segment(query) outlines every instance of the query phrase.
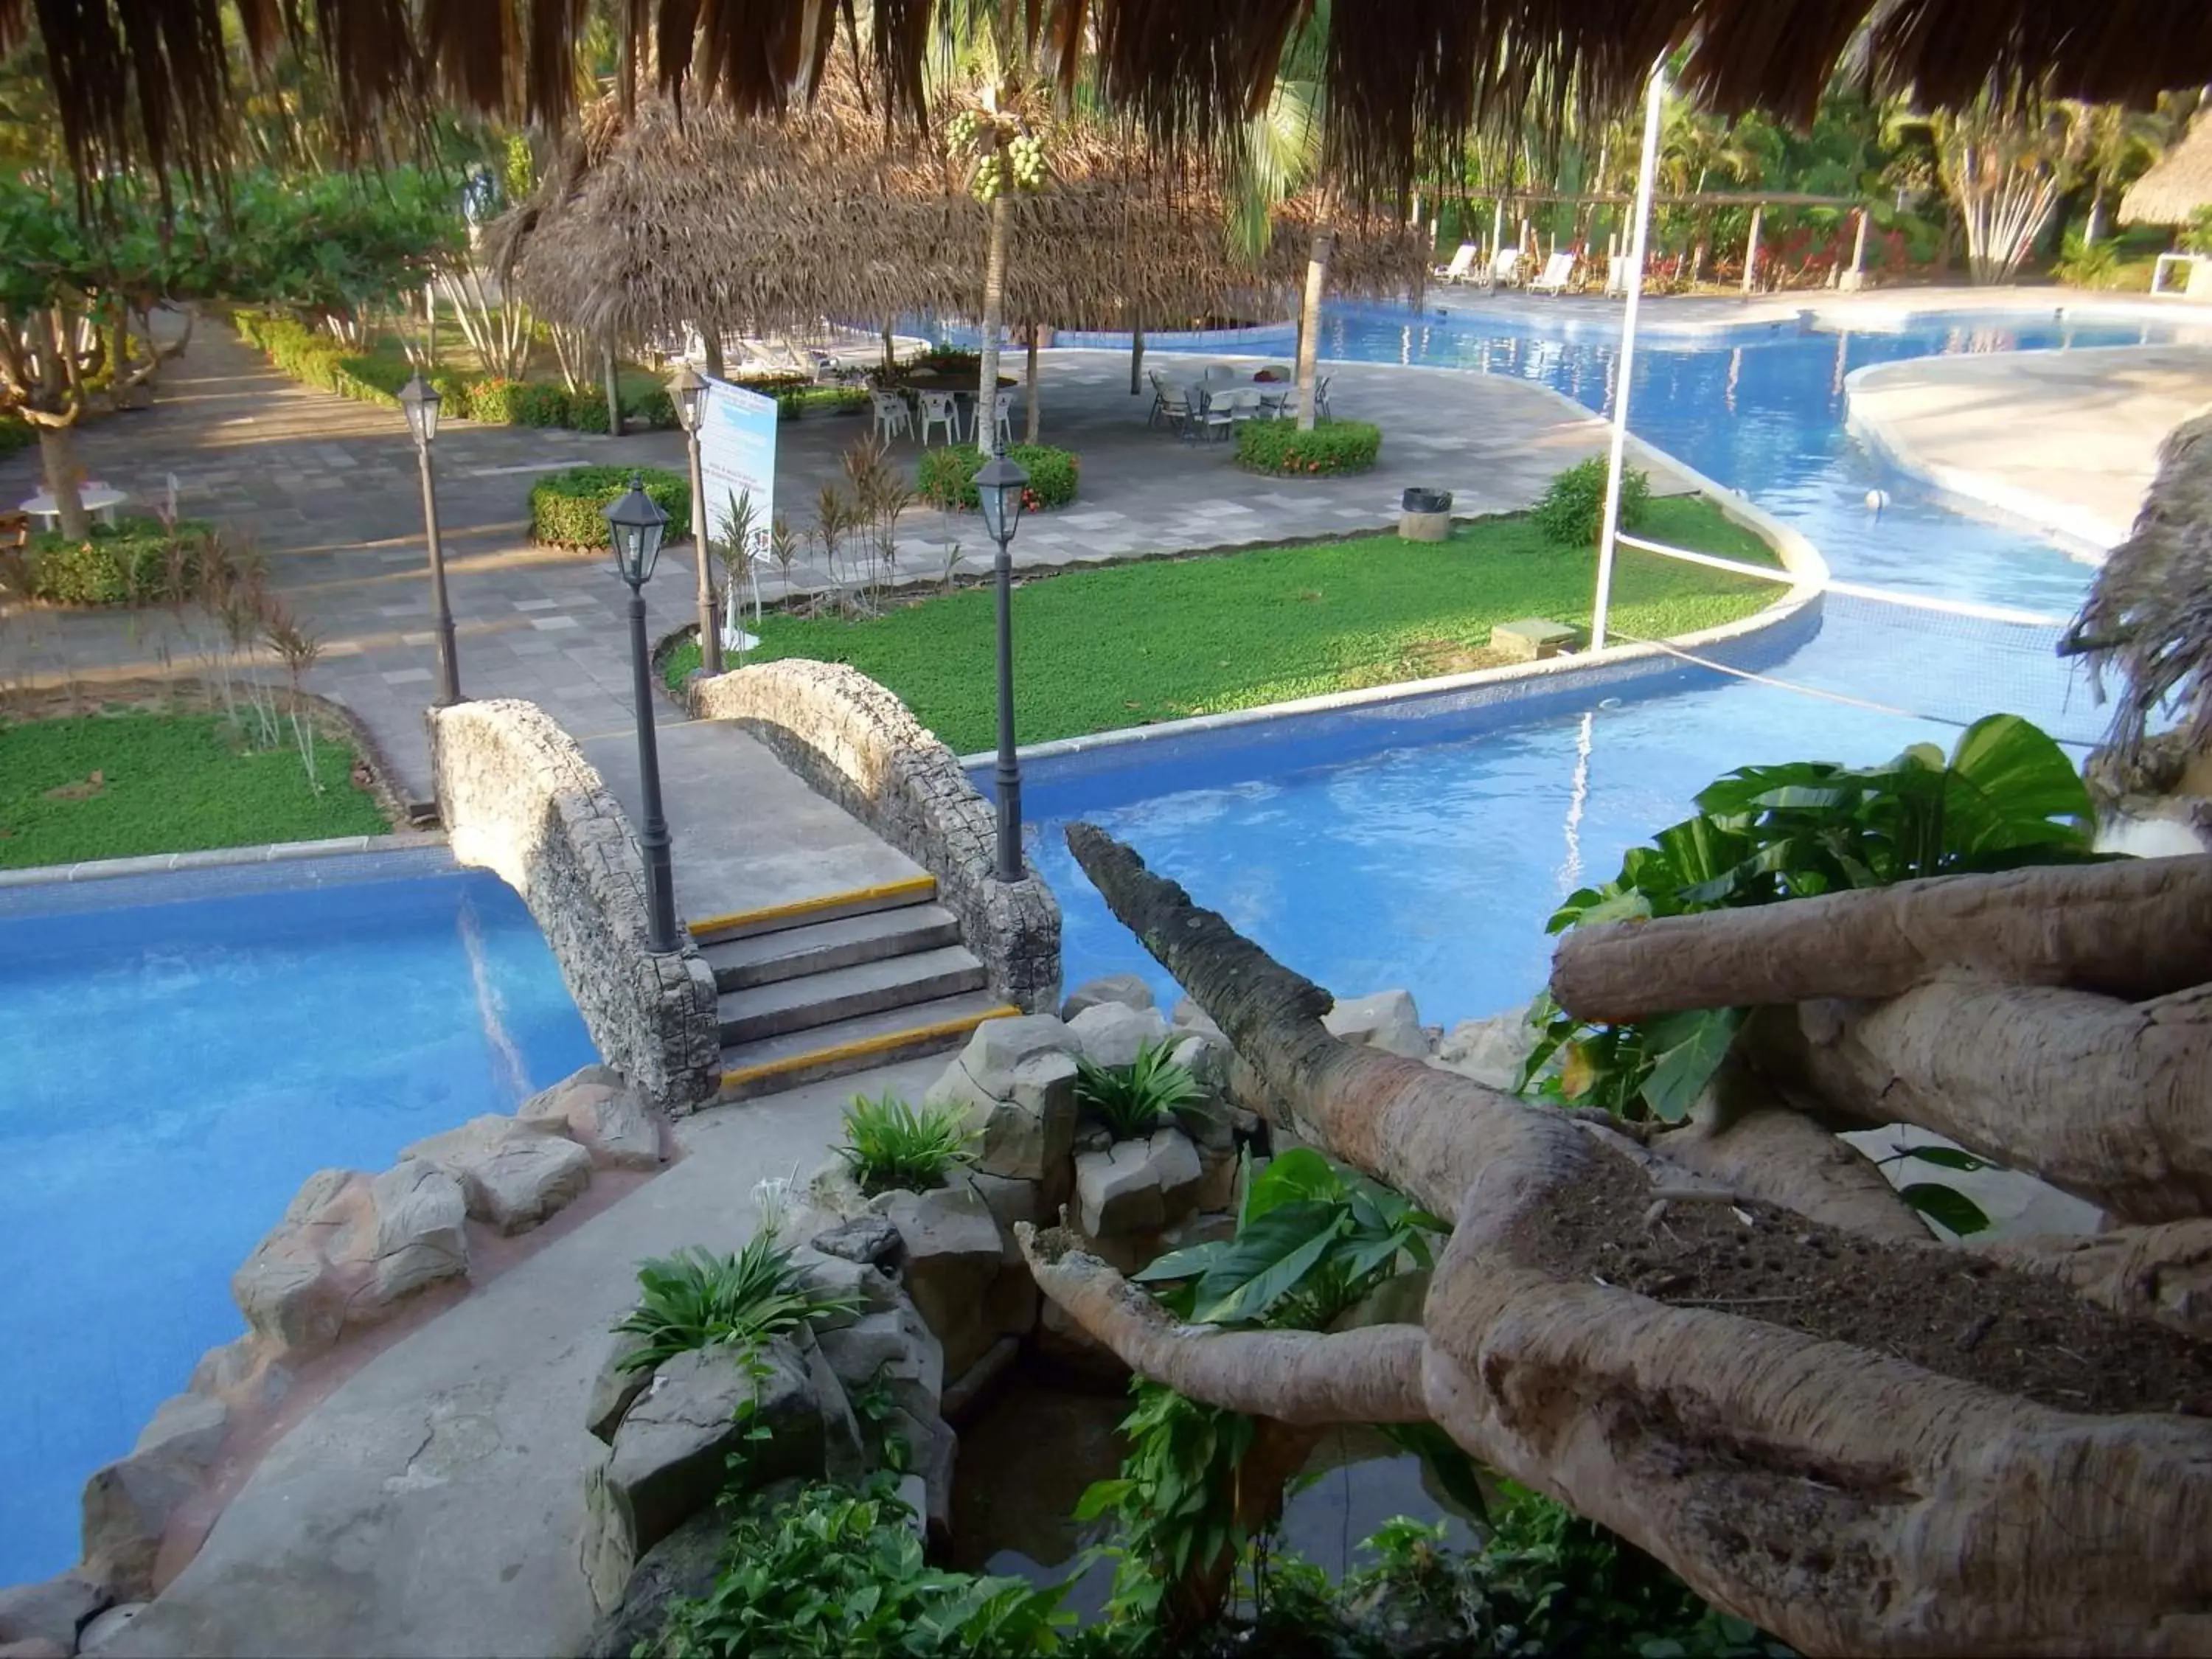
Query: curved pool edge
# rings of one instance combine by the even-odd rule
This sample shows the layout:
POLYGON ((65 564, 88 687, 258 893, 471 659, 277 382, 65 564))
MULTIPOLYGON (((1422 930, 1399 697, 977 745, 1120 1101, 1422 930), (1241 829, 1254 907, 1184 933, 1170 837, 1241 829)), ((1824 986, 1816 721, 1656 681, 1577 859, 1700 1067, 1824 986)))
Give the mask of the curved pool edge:
POLYGON ((444 832, 434 830, 400 830, 378 835, 249 845, 0 869, 0 890, 117 879, 240 866, 379 855, 404 856, 447 846, 444 832))
MULTIPOLYGON (((1539 708, 1582 699, 1592 691, 1657 695, 1686 673, 1742 672, 1774 666, 1818 632, 1830 567, 1809 538, 1747 498, 1630 434, 1641 459, 1669 468, 1716 502, 1725 516, 1767 541, 1792 580, 1780 599, 1748 617, 1661 641, 1631 643, 1589 653, 1309 697, 1021 746, 1017 752, 1023 763, 1062 776, 1132 768, 1165 750, 1216 750, 1265 738, 1297 744, 1356 725, 1368 727, 1386 747, 1399 722, 1516 706, 1528 719, 1539 708)), ((994 751, 960 757, 960 763, 988 795, 994 751)), ((1597 418, 1561 392, 1529 382, 1588 420, 1597 418)))

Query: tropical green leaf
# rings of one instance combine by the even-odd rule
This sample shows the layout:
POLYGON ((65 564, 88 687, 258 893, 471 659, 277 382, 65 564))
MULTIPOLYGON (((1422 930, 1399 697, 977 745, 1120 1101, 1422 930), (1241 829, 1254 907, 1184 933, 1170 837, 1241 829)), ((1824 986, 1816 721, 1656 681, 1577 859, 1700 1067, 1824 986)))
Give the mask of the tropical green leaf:
POLYGON ((1973 1172, 1993 1167, 1985 1160, 1960 1149, 1930 1146, 1899 1148, 1904 1156, 1960 1172, 1973 1172))
POLYGON ((1900 1189, 1900 1196, 1913 1208, 1961 1237, 1984 1231, 1990 1225, 1988 1217, 1975 1202, 1953 1188, 1933 1182, 1908 1184, 1900 1189))
POLYGON ((1656 1116, 1669 1123, 1684 1120, 1726 1057, 1742 1017, 1741 1009, 1694 1010, 1666 1015, 1644 1023, 1647 1049, 1655 1062, 1641 1091, 1643 1099, 1656 1116))
POLYGON ((1296 1200, 1269 1210, 1240 1229, 1230 1250, 1200 1283, 1194 1317, 1200 1323, 1233 1323, 1261 1316, 1268 1307, 1291 1289, 1320 1261, 1349 1218, 1334 1204, 1296 1200))
POLYGON ((1331 1203, 1345 1196, 1345 1183, 1326 1158, 1309 1147, 1291 1147, 1278 1154, 1249 1182, 1243 1218, 1247 1223, 1256 1220, 1280 1206, 1298 1201, 1331 1203))

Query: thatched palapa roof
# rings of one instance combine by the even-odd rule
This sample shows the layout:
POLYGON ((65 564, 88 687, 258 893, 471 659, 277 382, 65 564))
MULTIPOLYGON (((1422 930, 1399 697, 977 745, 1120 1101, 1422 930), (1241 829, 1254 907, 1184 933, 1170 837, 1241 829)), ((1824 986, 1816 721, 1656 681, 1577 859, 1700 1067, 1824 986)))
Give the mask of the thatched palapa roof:
POLYGON ((2212 410, 2206 410, 2175 428, 2164 442, 2158 471, 2130 538, 2112 550, 2060 650, 2087 656, 2101 685, 2108 678, 2119 683, 2110 747, 2124 762, 2140 750, 2162 710, 2170 708, 2178 719, 2180 741, 2197 754, 2212 753, 2212 410))
MULTIPOLYGON (((849 75, 833 69, 815 103, 774 125, 647 100, 627 128, 610 100, 587 111, 581 137, 537 196, 493 227, 486 251, 508 271, 513 289, 547 320, 636 342, 691 324, 763 331, 824 319, 868 325, 928 310, 973 316, 981 307, 987 218, 934 143, 866 110, 849 75)), ((1219 188, 1210 171, 1166 164, 1129 129, 1084 118, 1055 125, 1048 139, 1054 179, 1046 191, 1012 197, 1005 316, 1066 328, 1182 327, 1210 314, 1282 315, 1304 276, 1311 234, 1305 204, 1291 204, 1256 268, 1231 257, 1219 188)), ((1333 291, 1387 298, 1418 293, 1428 270, 1426 234, 1387 214, 1341 222, 1330 271, 1333 291)))
POLYGON ((2212 112, 2199 115, 2185 138, 2131 185, 2123 197, 2119 216, 2123 223, 2177 225, 2187 223, 2196 211, 2212 204, 2212 112))
MULTIPOLYGON (((1402 185, 1423 152, 1455 143, 1477 121, 1503 131, 1565 109, 1546 89, 1576 84, 1593 107, 1625 106, 1662 55, 1688 44, 1687 89, 1722 113, 1759 106, 1808 119, 1836 67, 1848 59, 1882 88, 1912 87, 1924 106, 1965 104, 1990 82, 2066 97, 2147 104, 2163 88, 2212 82, 2212 6, 2196 0, 1360 0, 1330 10, 1322 88, 1346 174, 1364 185, 1402 185)), ((287 42, 319 52, 331 67, 340 118, 358 133, 438 101, 530 116, 558 131, 574 112, 576 52, 595 11, 574 0, 234 0, 248 57, 264 64, 287 42)), ((78 176, 145 159, 156 167, 220 162, 241 88, 227 48, 228 0, 0 0, 0 53, 36 33, 78 176)), ((619 9, 670 91, 684 85, 744 114, 780 113, 806 97, 832 57, 856 53, 893 113, 918 106, 941 0, 878 0, 864 9, 835 0, 629 0, 619 9)), ((1105 94, 1160 137, 1205 137, 1263 106, 1291 37, 1313 9, 1297 0, 1022 0, 1018 13, 1071 76, 1074 45, 1094 40, 1105 94)))

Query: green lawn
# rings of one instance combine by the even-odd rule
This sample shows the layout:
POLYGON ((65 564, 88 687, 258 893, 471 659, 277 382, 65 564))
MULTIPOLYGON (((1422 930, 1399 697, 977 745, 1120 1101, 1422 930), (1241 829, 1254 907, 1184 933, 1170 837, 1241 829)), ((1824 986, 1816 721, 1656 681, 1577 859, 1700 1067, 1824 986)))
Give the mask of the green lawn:
MULTIPOLYGON (((1394 535, 1190 559, 1152 561, 1031 578, 1014 594, 1018 740, 1032 743, 1490 665, 1489 631, 1498 623, 1535 616, 1587 628, 1590 621, 1595 553, 1549 545, 1523 515, 1461 525, 1445 544, 1407 544, 1394 535)), ((769 615, 753 660, 798 656, 849 662, 892 690, 956 752, 976 752, 995 743, 993 595, 980 587, 922 600, 862 623, 769 615)), ((1780 586, 1622 550, 1615 574, 1612 625, 1617 635, 1644 638, 1674 635, 1747 616, 1780 598, 1780 586)), ((1655 499, 1638 532, 1654 539, 1768 565, 1777 563, 1766 544, 1700 499, 1655 499)), ((696 647, 686 642, 666 664, 672 685, 697 665, 696 647)))
POLYGON ((236 729, 222 715, 131 711, 0 724, 0 866, 24 866, 268 842, 383 833, 391 828, 372 796, 349 781, 355 753, 349 745, 325 738, 316 741, 319 793, 310 788, 300 754, 286 730, 283 747, 250 752, 237 740, 236 729))

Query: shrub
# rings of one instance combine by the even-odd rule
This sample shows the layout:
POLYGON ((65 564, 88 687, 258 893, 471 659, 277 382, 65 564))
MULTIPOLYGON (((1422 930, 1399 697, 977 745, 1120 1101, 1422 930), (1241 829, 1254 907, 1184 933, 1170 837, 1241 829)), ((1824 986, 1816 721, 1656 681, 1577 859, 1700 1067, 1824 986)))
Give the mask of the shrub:
POLYGON ((1342 420, 1322 420, 1310 430, 1300 431, 1292 420, 1250 421, 1237 428, 1238 462, 1249 471, 1285 477, 1328 476, 1363 471, 1371 467, 1377 459, 1382 436, 1379 428, 1369 422, 1342 420))
POLYGON ((623 1370, 648 1370, 678 1353, 730 1343, 744 1349, 790 1332, 817 1316, 853 1311, 858 1305, 848 1297, 815 1292, 772 1232, 763 1230, 734 1255, 718 1255, 698 1247, 641 1262, 636 1272, 641 1291, 637 1305, 614 1329, 645 1339, 622 1363, 623 1370))
POLYGON ((2064 239, 2062 256, 2053 265, 2053 275, 2069 286, 2087 289, 2112 287, 2119 270, 2119 253, 2115 241, 2086 242, 2078 233, 2069 233, 2064 239))
POLYGON ((623 402, 625 422, 641 425, 650 429, 670 429, 678 425, 672 398, 665 390, 654 387, 623 402))
MULTIPOLYGON (((560 386, 542 382, 516 383, 509 401, 515 423, 535 428, 564 428, 574 425, 574 411, 569 394, 560 386)), ((577 404, 604 406, 603 399, 587 391, 574 400, 577 404)))
POLYGON ((1176 1110, 1197 1101, 1202 1093, 1188 1069, 1171 1060, 1167 1043, 1141 1046, 1134 1060, 1126 1066, 1103 1066, 1079 1055, 1075 1094, 1079 1109, 1104 1126, 1116 1141, 1144 1136, 1169 1121, 1176 1110))
MULTIPOLYGON (((953 445, 923 450, 916 483, 919 495, 939 507, 975 510, 980 506, 972 479, 987 457, 974 445, 953 445)), ((1079 458, 1072 453, 1047 445, 1014 445, 1006 451, 1008 458, 1025 468, 1030 479, 1024 498, 1026 511, 1061 507, 1076 499, 1079 477, 1079 458)))
MULTIPOLYGON (((1595 456, 1557 475, 1530 513, 1533 523, 1548 541, 1559 545, 1594 547, 1600 537, 1608 467, 1607 457, 1595 456)), ((1643 521, 1650 499, 1649 474, 1632 467, 1625 471, 1620 493, 1619 526, 1632 530, 1643 521)))
POLYGON ((2182 251, 2212 256, 2212 204, 2206 204, 2195 210, 2186 225, 2179 234, 2179 245, 2182 251))
POLYGON ((974 379, 981 374, 981 354, 977 351, 962 348, 939 347, 932 349, 914 360, 910 367, 926 368, 942 377, 955 377, 963 374, 974 379))
POLYGON ((126 605, 156 600, 197 570, 199 554, 211 532, 208 524, 180 520, 173 532, 157 520, 125 519, 114 527, 94 524, 87 538, 75 540, 51 532, 33 538, 27 547, 31 596, 51 604, 88 606, 126 605))
POLYGON ((607 434, 611 429, 605 402, 603 397, 580 397, 573 400, 569 423, 573 429, 587 434, 607 434))
POLYGON ((841 415, 853 412, 869 405, 869 393, 864 388, 807 383, 775 392, 781 420, 797 420, 809 414, 823 415, 841 415))
POLYGON ((0 414, 0 457, 32 446, 37 441, 35 431, 28 422, 4 414, 0 414))
MULTIPOLYGON (((603 513, 626 492, 635 468, 586 465, 548 475, 532 486, 530 501, 532 539, 544 544, 582 548, 610 546, 609 529, 603 513)), ((690 521, 689 485, 681 475, 666 470, 641 469, 646 493, 671 517, 667 541, 672 543, 688 534, 690 521)))
POLYGON ((713 1585, 702 1598, 674 1601, 665 1627, 636 1650, 679 1659, 740 1654, 750 1659, 816 1659, 829 1654, 869 1659, 1018 1659, 1068 1650, 1060 1634, 1074 1619, 1058 1608, 1067 1586, 1038 1589, 1017 1577, 990 1577, 932 1568, 892 1476, 879 1473, 856 1491, 827 1484, 809 1485, 781 1502, 761 1493, 738 1510, 713 1585))
POLYGON ((923 1191, 943 1184, 951 1170, 973 1161, 972 1144, 979 1135, 967 1127, 967 1109, 957 1102, 919 1110, 888 1092, 875 1100, 856 1095, 844 1114, 845 1144, 835 1149, 868 1194, 896 1189, 923 1191))

